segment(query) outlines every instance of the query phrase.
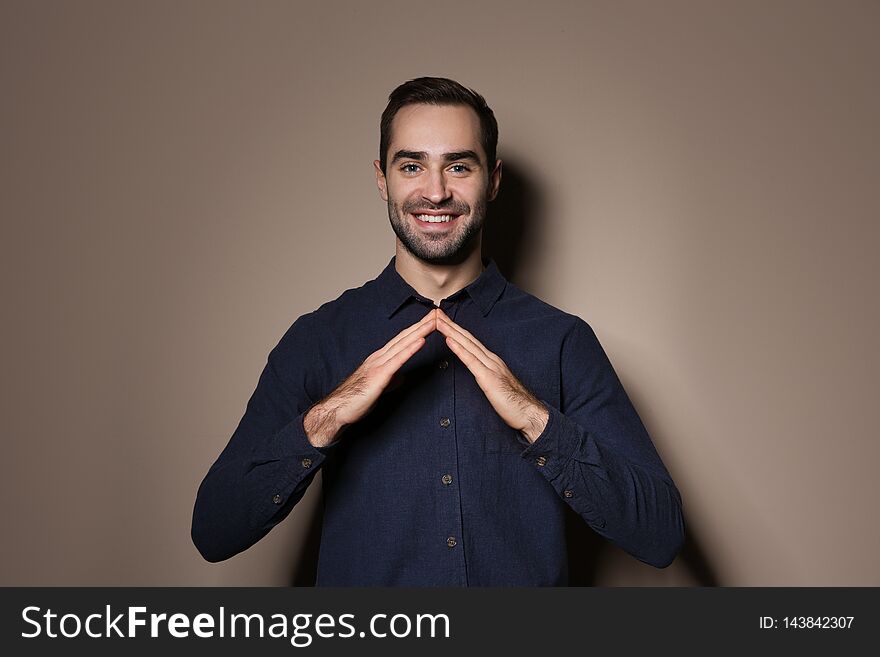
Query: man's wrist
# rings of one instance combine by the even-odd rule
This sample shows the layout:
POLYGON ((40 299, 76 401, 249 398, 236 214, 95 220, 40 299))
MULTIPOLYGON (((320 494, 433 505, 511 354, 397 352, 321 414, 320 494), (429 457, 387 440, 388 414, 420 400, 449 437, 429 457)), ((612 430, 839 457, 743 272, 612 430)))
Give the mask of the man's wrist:
POLYGON ((528 421, 526 426, 520 431, 530 443, 534 443, 540 436, 546 427, 549 420, 549 412, 543 403, 539 403, 528 411, 528 421))
POLYGON ((318 448, 328 447, 335 441, 342 429, 336 418, 336 409, 332 405, 319 402, 310 408, 303 419, 303 427, 307 438, 311 445, 318 448))

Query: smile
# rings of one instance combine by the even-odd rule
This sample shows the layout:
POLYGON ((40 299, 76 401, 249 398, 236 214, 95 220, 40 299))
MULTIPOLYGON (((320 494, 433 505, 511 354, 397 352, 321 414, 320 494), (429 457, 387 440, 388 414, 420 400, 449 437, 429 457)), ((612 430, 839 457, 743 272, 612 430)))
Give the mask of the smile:
POLYGON ((430 223, 445 223, 450 221, 456 217, 453 215, 437 215, 421 214, 417 214, 416 217, 419 221, 430 223))

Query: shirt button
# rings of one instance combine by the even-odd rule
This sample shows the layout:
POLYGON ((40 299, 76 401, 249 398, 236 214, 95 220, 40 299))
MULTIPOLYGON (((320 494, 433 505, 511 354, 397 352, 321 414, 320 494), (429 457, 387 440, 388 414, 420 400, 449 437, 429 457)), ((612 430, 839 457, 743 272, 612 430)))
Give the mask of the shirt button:
POLYGON ((445 428, 449 426, 451 422, 449 418, 445 417, 440 419, 440 426, 445 428))
POLYGON ((544 456, 540 456, 536 458, 535 462, 539 467, 543 467, 546 463, 546 457, 544 456))
POLYGON ((282 499, 281 495, 277 494, 275 494, 272 499, 272 502, 277 505, 281 504, 282 500, 282 499))
POLYGON ((312 464, 312 460, 309 458, 303 458, 301 462, 303 468, 310 468, 312 464))
POLYGON ((447 369, 449 364, 447 360, 441 360, 439 363, 439 367, 442 371, 443 370, 447 369))
POLYGON ((453 479, 452 475, 448 474, 444 474, 441 479, 442 483, 446 485, 450 485, 452 483, 453 479))
POLYGON ((563 494, 565 498, 572 498, 573 496, 573 491, 571 490, 564 490, 563 494))
POLYGON ((457 544, 456 538, 451 536, 447 538, 447 546, 451 548, 455 547, 457 544))

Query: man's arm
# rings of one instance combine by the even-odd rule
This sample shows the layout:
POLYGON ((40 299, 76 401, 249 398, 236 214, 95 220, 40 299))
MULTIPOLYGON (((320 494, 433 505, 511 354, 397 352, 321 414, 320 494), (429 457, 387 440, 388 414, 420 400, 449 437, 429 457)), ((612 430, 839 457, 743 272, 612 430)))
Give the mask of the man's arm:
POLYGON ((228 444, 211 468, 199 488, 193 514, 192 539, 202 556, 212 562, 224 560, 250 547, 286 517, 301 498, 344 428, 359 420, 371 410, 400 367, 425 344, 425 338, 436 327, 436 315, 432 310, 418 322, 408 327, 371 355, 328 396, 313 404, 306 390, 306 381, 314 351, 308 344, 310 334, 303 317, 299 318, 272 351, 243 417, 228 444), (284 370, 284 381, 279 371, 282 366, 284 370))
POLYGON ((544 429, 521 456, 531 461, 557 492, 594 530, 640 560, 656 567, 668 566, 680 550, 685 537, 680 495, 594 332, 586 322, 579 318, 563 342, 561 355, 562 371, 561 411, 544 402, 549 415, 544 429))
POLYGON ((305 318, 301 317, 293 324, 277 347, 272 350, 243 416, 227 445, 210 469, 199 487, 192 517, 192 540, 204 559, 213 562, 224 560, 246 549, 258 541, 289 514, 294 505, 300 500, 326 457, 326 452, 310 444, 302 423, 313 402, 305 391, 305 379, 308 367, 307 357, 312 351, 308 348, 305 318), (288 379, 296 383, 295 389, 290 389, 282 382, 278 368, 282 345, 285 355, 284 365, 288 379))
POLYGON ((519 431, 530 445, 522 452, 522 457, 530 460, 563 499, 596 531, 644 562, 659 567, 669 566, 683 543, 683 524, 680 496, 592 329, 578 317, 561 345, 561 411, 538 399, 516 378, 501 358, 489 350, 468 331, 439 311, 438 329, 446 336, 448 346, 470 370, 496 412, 511 427, 519 431))

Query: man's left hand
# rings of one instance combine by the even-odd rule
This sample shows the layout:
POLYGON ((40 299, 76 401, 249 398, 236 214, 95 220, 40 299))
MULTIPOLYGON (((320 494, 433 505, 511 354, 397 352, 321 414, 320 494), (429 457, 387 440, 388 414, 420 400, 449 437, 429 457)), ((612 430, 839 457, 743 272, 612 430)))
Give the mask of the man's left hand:
POLYGON ((521 432, 530 443, 534 442, 544 430, 549 417, 547 409, 512 373, 502 359, 482 345, 473 335, 450 319, 443 311, 438 309, 437 329, 445 336, 447 345, 472 373, 476 381, 499 416, 511 427, 521 432))

